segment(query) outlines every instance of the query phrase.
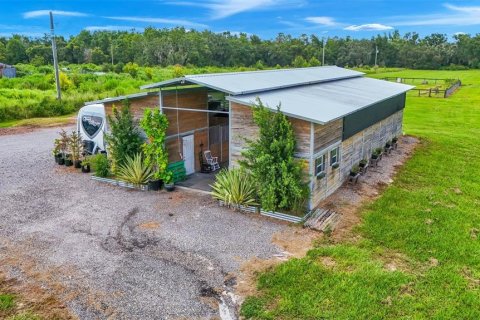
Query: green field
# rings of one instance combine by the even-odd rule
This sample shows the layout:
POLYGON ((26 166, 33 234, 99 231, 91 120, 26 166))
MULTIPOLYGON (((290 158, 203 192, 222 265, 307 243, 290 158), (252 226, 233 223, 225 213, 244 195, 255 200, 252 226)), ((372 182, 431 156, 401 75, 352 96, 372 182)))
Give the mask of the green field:
POLYGON ((480 71, 403 71, 394 73, 370 75, 376 77, 415 77, 460 78, 465 86, 447 100, 409 95, 405 112, 404 132, 421 138, 421 145, 413 157, 400 171, 395 181, 379 199, 362 210, 362 222, 355 230, 351 239, 336 244, 327 239, 310 251, 305 258, 291 260, 261 274, 258 279, 259 295, 247 298, 241 310, 244 317, 258 319, 480 319, 480 71))

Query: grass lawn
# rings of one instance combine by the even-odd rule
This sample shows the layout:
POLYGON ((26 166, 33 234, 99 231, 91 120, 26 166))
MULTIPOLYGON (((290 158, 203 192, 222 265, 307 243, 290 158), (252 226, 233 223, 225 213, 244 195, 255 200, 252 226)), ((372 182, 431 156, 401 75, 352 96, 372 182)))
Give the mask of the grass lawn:
POLYGON ((361 213, 363 219, 350 238, 336 244, 327 239, 309 252, 305 258, 291 260, 261 274, 258 279, 259 295, 247 298, 240 312, 247 318, 270 319, 480 319, 480 71, 405 71, 369 75, 378 78, 400 76, 446 78, 460 78, 465 86, 448 99, 408 96, 405 113, 404 132, 422 138, 421 145, 411 160, 402 168, 394 182, 377 201, 366 206, 361 213))
POLYGON ((63 125, 72 122, 72 118, 75 118, 76 114, 72 114, 68 115, 55 117, 43 118, 34 118, 8 121, 4 122, 0 122, 0 128, 20 127, 24 126, 31 127, 47 127, 63 125))

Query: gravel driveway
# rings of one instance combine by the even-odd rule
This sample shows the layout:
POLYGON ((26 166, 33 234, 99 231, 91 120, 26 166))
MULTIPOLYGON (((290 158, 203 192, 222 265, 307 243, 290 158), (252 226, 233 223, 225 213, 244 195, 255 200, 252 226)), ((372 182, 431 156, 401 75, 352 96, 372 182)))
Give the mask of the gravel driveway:
POLYGON ((74 314, 82 319, 208 319, 219 317, 218 304, 219 294, 233 285, 236 281, 231 276, 243 262, 253 257, 268 258, 280 251, 271 243, 272 235, 289 227, 276 222, 232 212, 216 206, 209 197, 186 191, 167 193, 140 192, 106 185, 90 180, 89 175, 55 164, 50 153, 52 142, 60 129, 45 129, 30 133, 0 137, 0 261, 2 269, 10 275, 28 281, 40 282, 47 288, 61 294, 74 314))

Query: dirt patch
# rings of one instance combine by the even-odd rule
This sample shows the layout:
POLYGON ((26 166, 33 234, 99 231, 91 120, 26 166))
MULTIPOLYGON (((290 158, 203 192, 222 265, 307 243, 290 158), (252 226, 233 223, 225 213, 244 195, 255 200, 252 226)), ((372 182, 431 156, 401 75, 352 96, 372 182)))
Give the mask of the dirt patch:
POLYGON ((319 240, 323 235, 320 233, 312 230, 299 228, 300 227, 292 227, 283 231, 275 233, 272 238, 272 243, 278 246, 283 251, 269 259, 252 258, 242 263, 235 288, 235 293, 241 297, 245 297, 257 294, 257 278, 259 274, 291 258, 300 258, 305 256, 308 251, 313 247, 313 243, 319 240))
POLYGON ((286 230, 279 232, 275 233, 272 238, 272 243, 282 248, 284 254, 291 257, 302 258, 312 247, 313 241, 318 240, 322 235, 319 233, 308 229, 304 229, 293 227, 286 230))
POLYGON ((148 221, 150 222, 145 222, 138 225, 138 228, 144 230, 154 230, 159 228, 160 227, 160 223, 155 221, 148 221))
POLYGON ((5 294, 10 294, 14 295, 14 305, 12 309, 4 310, 0 310, 0 318, 4 319, 10 316, 17 314, 31 313, 39 316, 43 319, 77 319, 70 314, 67 309, 66 306, 53 295, 37 285, 27 284, 14 279, 7 280, 4 274, 0 273, 0 293, 5 294))
POLYGON ((29 125, 23 125, 5 128, 0 128, 0 136, 13 135, 30 133, 43 128, 53 128, 57 127, 70 126, 75 124, 77 118, 73 117, 68 119, 68 121, 63 121, 56 123, 52 123, 37 125, 27 124, 29 125))
POLYGON ((79 319, 69 312, 70 303, 78 301, 94 314, 101 314, 108 317, 117 314, 106 302, 112 297, 102 292, 91 290, 89 284, 85 282, 85 276, 79 273, 75 268, 68 266, 46 266, 27 253, 32 244, 27 241, 15 243, 14 247, 11 243, 1 242, 2 250, 0 257, 0 292, 7 292, 19 295, 24 309, 18 311, 28 310, 44 319, 79 319), (2 280, 9 284, 10 290, 4 290, 2 286, 2 280))
POLYGON ((380 196, 383 190, 389 185, 393 183, 393 179, 398 171, 402 166, 413 154, 420 141, 416 137, 404 136, 399 139, 398 148, 388 155, 384 155, 382 159, 379 163, 378 167, 370 167, 366 174, 361 177, 359 183, 353 186, 346 184, 322 202, 320 207, 333 210, 342 216, 332 235, 333 241, 339 241, 348 237, 356 237, 350 231, 361 222, 360 209, 366 204, 371 202, 380 196))

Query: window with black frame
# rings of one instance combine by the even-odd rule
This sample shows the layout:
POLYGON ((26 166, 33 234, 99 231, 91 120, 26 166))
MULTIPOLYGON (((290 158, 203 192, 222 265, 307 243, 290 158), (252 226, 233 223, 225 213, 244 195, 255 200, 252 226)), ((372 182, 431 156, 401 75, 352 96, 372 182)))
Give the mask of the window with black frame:
POLYGON ((315 174, 318 178, 323 177, 325 176, 326 172, 326 153, 315 159, 315 174))
POLYGON ((335 168, 337 168, 339 164, 340 160, 340 149, 338 146, 330 151, 330 165, 335 168))

